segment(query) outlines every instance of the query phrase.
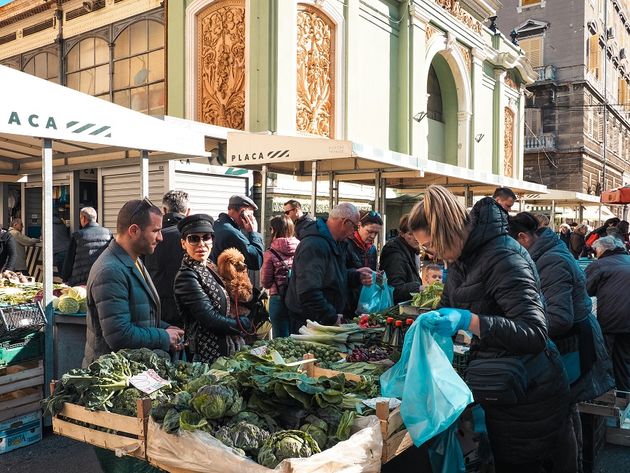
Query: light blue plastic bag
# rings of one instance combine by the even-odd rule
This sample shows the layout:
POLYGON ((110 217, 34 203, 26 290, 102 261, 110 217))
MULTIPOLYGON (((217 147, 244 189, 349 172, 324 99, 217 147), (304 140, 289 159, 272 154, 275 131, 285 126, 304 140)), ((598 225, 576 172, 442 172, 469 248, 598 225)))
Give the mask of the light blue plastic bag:
MULTIPOLYGON (((468 404, 474 400, 468 387, 455 371, 444 351, 432 336, 429 329, 421 325, 419 316, 406 333, 400 360, 380 377, 383 396, 401 398, 401 417, 415 445, 419 446, 431 438, 448 428, 460 415, 468 404)), ((452 354, 452 340, 450 350, 452 354)))
POLYGON ((457 423, 455 423, 449 428, 438 435, 428 450, 432 473, 465 473, 466 469, 461 445, 456 435, 457 427, 457 423))
POLYGON ((364 286, 362 287, 356 311, 357 314, 368 314, 380 312, 386 310, 394 305, 393 296, 393 288, 390 288, 388 284, 386 275, 383 272, 383 279, 382 284, 376 284, 376 273, 372 272, 372 284, 369 286, 364 286))

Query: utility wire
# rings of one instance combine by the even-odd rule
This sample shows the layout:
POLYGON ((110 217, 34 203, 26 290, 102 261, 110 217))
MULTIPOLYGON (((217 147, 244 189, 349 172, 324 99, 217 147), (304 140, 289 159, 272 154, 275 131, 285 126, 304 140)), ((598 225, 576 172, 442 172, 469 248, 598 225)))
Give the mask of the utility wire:
MULTIPOLYGON (((541 149, 542 151, 549 162, 555 169, 559 169, 557 165, 547 153, 542 145, 542 143, 537 135, 535 134, 526 121, 524 121, 525 126, 527 129, 532 135, 536 140, 538 144, 540 149, 539 154, 541 149)), ((541 176, 541 183, 542 181, 542 173, 540 169, 540 164, 539 166, 539 172, 541 176)))

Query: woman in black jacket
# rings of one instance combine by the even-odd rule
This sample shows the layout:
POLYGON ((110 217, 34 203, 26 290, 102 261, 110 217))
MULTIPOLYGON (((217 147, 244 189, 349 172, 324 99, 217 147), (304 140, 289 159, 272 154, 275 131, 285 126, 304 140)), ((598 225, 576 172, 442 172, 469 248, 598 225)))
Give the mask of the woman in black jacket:
POLYGON ((204 214, 195 214, 182 219, 177 226, 181 234, 181 243, 185 252, 180 269, 175 278, 174 287, 174 294, 179 313, 185 323, 186 338, 189 344, 189 349, 193 354, 193 360, 210 363, 219 357, 233 354, 245 345, 242 335, 244 328, 251 326, 247 317, 229 316, 230 300, 214 263, 208 261, 211 250, 214 231, 211 217, 204 214))
POLYGON ((433 331, 443 335, 454 335, 460 329, 470 330, 474 335, 470 351, 471 364, 466 375, 476 400, 483 406, 486 417, 486 425, 495 461, 495 472, 520 472, 537 473, 543 471, 543 464, 550 456, 558 438, 557 432, 565 426, 569 416, 568 383, 558 352, 548 340, 546 320, 535 266, 525 250, 508 235, 507 214, 491 197, 478 201, 469 215, 461 203, 445 187, 429 186, 422 201, 415 206, 410 215, 409 225, 420 245, 450 263, 445 290, 440 309, 424 315, 420 321, 433 331), (483 384, 471 385, 472 364, 477 368, 495 364, 494 374, 487 379, 488 388, 494 385, 500 397, 485 396, 483 384), (522 366, 518 381, 510 384, 505 375, 510 371, 509 364, 522 366))
MULTIPOLYGON (((509 230, 511 236, 527 249, 534 262, 539 273, 542 291, 545 301, 549 337, 555 342, 561 355, 571 386, 571 403, 591 400, 603 394, 614 387, 611 361, 606 350, 601 329, 598 322, 592 314, 592 303, 587 293, 585 276, 566 246, 554 232, 548 228, 538 229, 535 217, 531 213, 523 212, 509 219, 509 230)), ((577 440, 581 434, 580 418, 574 403, 572 410, 572 427, 561 440, 561 447, 554 457, 556 466, 563 464, 562 471, 579 471, 575 461, 578 453, 577 440)))
POLYGON ((379 269, 386 273, 389 286, 394 288, 393 298, 395 303, 407 301, 411 299, 411 293, 415 293, 421 291, 421 281, 418 264, 419 246, 409 228, 408 221, 410 216, 404 215, 401 219, 399 225, 399 236, 388 241, 384 246, 381 252, 379 269))

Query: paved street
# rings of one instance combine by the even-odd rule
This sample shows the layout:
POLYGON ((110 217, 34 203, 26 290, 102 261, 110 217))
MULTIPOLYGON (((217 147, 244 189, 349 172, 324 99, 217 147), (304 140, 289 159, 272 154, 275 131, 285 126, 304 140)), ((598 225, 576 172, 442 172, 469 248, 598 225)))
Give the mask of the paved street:
MULTIPOLYGON (((101 471, 92 447, 80 442, 76 442, 67 438, 56 436, 51 433, 47 433, 42 442, 30 447, 19 449, 4 455, 0 456, 0 473, 37 473, 41 472, 52 473, 60 472, 67 473, 97 473, 101 471)), ((622 447, 607 445, 599 457, 594 473, 630 473, 630 447, 622 447)), ((423 473, 417 470, 409 473, 423 473)))

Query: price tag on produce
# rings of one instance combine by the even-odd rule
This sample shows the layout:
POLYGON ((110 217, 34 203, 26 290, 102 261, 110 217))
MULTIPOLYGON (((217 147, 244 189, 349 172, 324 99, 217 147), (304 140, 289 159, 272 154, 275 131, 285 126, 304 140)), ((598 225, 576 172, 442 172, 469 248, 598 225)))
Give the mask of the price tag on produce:
POLYGON ((250 352, 251 354, 257 356, 263 356, 267 354, 267 347, 265 346, 262 346, 251 349, 250 352))
POLYGON ((170 382, 163 379, 152 369, 143 372, 130 378, 130 383, 139 390, 147 394, 150 394, 160 389, 165 386, 170 385, 170 382))
POLYGON ((390 411, 400 406, 401 402, 399 399, 396 398, 379 397, 363 400, 363 403, 370 408, 375 409, 378 402, 388 402, 390 411))

